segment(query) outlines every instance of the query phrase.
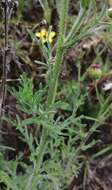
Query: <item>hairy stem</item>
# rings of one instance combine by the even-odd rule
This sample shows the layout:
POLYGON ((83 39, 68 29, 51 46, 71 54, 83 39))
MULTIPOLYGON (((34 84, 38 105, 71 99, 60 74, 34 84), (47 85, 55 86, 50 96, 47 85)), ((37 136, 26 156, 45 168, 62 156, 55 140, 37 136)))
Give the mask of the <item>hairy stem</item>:
MULTIPOLYGON (((56 54, 55 63, 52 75, 52 79, 49 84, 49 89, 48 94, 47 105, 46 109, 49 109, 52 105, 54 103, 57 89, 59 73, 60 73, 60 69, 63 53, 63 51, 62 46, 64 41, 65 27, 66 16, 68 11, 68 0, 64 0, 62 1, 61 10, 59 26, 59 30, 57 46, 56 54)), ((38 175, 43 161, 43 157, 46 149, 46 147, 48 136, 48 131, 46 126, 43 126, 42 134, 39 147, 38 156, 36 163, 36 167, 34 172, 37 176, 38 175)), ((27 187, 26 190, 30 190, 31 186, 31 181, 30 179, 30 183, 27 187)), ((49 118, 51 115, 50 113, 49 118)))
POLYGON ((58 82, 58 78, 60 73, 60 68, 63 55, 63 45, 65 33, 66 20, 66 16, 68 11, 68 0, 63 0, 62 3, 62 7, 60 17, 59 28, 58 39, 57 46, 56 55, 55 62, 52 75, 52 78, 49 83, 49 88, 48 95, 47 104, 47 108, 48 108, 54 103, 57 89, 58 82))
POLYGON ((45 153, 47 138, 48 137, 47 133, 47 129, 44 127, 42 131, 41 141, 40 142, 38 154, 37 156, 38 156, 36 163, 36 165, 33 172, 29 178, 28 182, 26 186, 25 190, 31 190, 33 178, 34 176, 38 176, 42 163, 44 154, 45 153))

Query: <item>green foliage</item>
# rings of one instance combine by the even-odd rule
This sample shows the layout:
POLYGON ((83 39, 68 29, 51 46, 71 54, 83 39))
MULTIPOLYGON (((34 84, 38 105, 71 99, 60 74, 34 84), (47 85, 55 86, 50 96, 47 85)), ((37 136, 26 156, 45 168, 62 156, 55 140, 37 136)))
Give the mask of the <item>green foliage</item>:
POLYGON ((91 1, 92 0, 81 0, 81 6, 86 9, 88 8, 91 1))
POLYGON ((18 16, 20 20, 22 19, 22 15, 24 10, 26 7, 30 2, 30 0, 19 0, 19 5, 18 12, 18 16))
POLYGON ((51 10, 49 6, 48 0, 39 0, 40 3, 43 9, 44 13, 44 18, 49 24, 51 21, 51 10))
MULTIPOLYGON (((65 92, 65 98, 60 106, 60 101, 55 103, 54 104, 51 111, 56 112, 57 108, 63 109, 62 103, 64 105, 67 103, 70 108, 71 113, 68 117, 63 119, 59 116, 55 119, 49 116, 52 112, 40 109, 40 107, 36 107, 35 115, 33 110, 31 117, 31 112, 32 102, 26 94, 25 87, 29 95, 33 93, 33 84, 31 80, 24 75, 20 78, 22 79, 21 84, 18 90, 13 89, 12 93, 16 95, 15 96, 20 106, 19 109, 25 112, 30 114, 30 117, 23 120, 19 118, 18 115, 16 119, 12 119, 11 123, 16 130, 20 132, 20 136, 23 142, 24 142, 28 145, 30 152, 29 158, 32 163, 31 165, 27 165, 19 161, 22 158, 20 157, 18 161, 12 161, 8 163, 7 170, 3 167, 0 174, 0 179, 8 188, 26 190, 30 190, 32 187, 32 190, 41 189, 49 190, 51 187, 53 190, 62 189, 69 184, 69 180, 73 175, 77 176, 83 163, 83 159, 79 164, 78 156, 80 156, 80 151, 83 150, 84 151, 90 148, 96 143, 94 140, 87 144, 86 145, 86 141, 91 134, 96 131, 99 126, 103 123, 105 119, 109 117, 110 112, 110 108, 108 105, 109 101, 105 100, 100 110, 99 108, 99 113, 97 113, 96 118, 92 118, 83 114, 77 115, 80 109, 84 106, 85 98, 87 98, 87 94, 83 95, 80 90, 80 86, 74 82, 70 83, 63 87, 63 92, 65 92), (27 126, 29 125, 36 126, 38 133, 40 130, 41 139, 36 136, 34 136, 29 132, 27 126), (84 119, 91 120, 93 121, 90 131, 86 132, 86 126, 83 122, 84 119), (17 175, 16 170, 19 162, 25 171, 25 174, 17 175), (41 134, 41 126, 43 127, 42 131, 45 130, 47 134, 41 134), (26 107, 25 102, 29 101, 28 106, 30 107, 26 107), (45 155, 46 159, 39 159, 45 155), (21 185, 21 178, 23 182, 21 185), (79 146, 76 146, 78 142, 79 146), (21 101, 19 100, 21 96, 21 101)), ((36 99, 39 104, 41 104, 41 108, 45 108, 45 101, 41 102, 41 98, 38 96, 39 88, 35 93, 36 99)), ((1 160, 0 162, 5 164, 5 161, 1 160)))
POLYGON ((19 92, 17 92, 13 87, 12 91, 12 95, 16 96, 18 105, 21 106, 22 111, 23 111, 30 114, 36 114, 38 109, 41 104, 42 98, 44 94, 44 89, 42 89, 40 88, 38 92, 34 92, 33 88, 33 84, 31 80, 27 78, 25 74, 24 73, 21 77, 21 80, 19 88, 19 92))
MULTIPOLYGON (((82 6, 77 17, 68 33, 66 35, 66 21, 68 10, 68 0, 63 0, 61 6, 61 10, 59 26, 59 33, 57 37, 56 50, 55 56, 53 56, 53 49, 51 44, 42 44, 40 41, 40 48, 43 54, 45 63, 37 60, 36 63, 40 64, 46 71, 46 79, 45 83, 35 87, 32 80, 25 74, 21 75, 19 87, 10 89, 10 94, 16 98, 17 107, 21 113, 25 113, 25 118, 20 117, 17 113, 15 118, 4 118, 5 121, 8 121, 11 126, 15 128, 21 142, 26 144, 29 152, 28 163, 24 161, 24 156, 22 153, 18 153, 18 157, 8 162, 4 159, 2 154, 0 154, 0 183, 5 185, 4 189, 11 190, 61 190, 67 187, 73 176, 78 176, 84 162, 82 152, 86 151, 94 146, 98 141, 88 139, 95 132, 97 133, 99 128, 111 114, 111 104, 110 102, 111 96, 106 97, 105 95, 100 94, 99 90, 97 87, 97 80, 94 84, 95 96, 95 106, 94 101, 90 100, 90 95, 85 84, 87 79, 87 74, 86 70, 81 77, 81 69, 80 60, 76 65, 76 79, 62 84, 59 83, 59 78, 63 56, 67 49, 70 48, 81 40, 97 31, 99 24, 99 19, 102 16, 98 14, 85 25, 84 24, 85 19, 91 9, 87 10, 89 8, 90 0, 80 2, 82 6), (21 166, 22 170, 19 174, 17 170, 18 166, 21 166), (63 98, 58 97, 62 92, 63 98), (87 122, 89 127, 87 129, 87 122), (31 132, 33 128, 34 133, 31 132), (50 65, 52 61, 53 65, 50 65)), ((96 157, 102 154, 106 151, 105 149, 95 155, 96 157)), ((39 42, 35 39, 34 34, 31 33, 33 41, 39 42)), ((44 0, 42 5, 44 7, 44 0)), ((101 27, 104 27, 103 23, 101 27)))

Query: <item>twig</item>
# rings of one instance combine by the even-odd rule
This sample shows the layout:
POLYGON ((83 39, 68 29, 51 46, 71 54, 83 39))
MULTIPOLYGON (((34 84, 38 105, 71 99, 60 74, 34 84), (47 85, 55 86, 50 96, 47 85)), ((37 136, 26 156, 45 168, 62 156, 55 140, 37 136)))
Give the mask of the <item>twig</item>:
MULTIPOLYGON (((2 3, 3 12, 4 22, 4 37, 5 35, 4 40, 3 54, 2 61, 2 79, 1 90, 0 105, 0 121, 1 119, 3 114, 3 109, 5 105, 6 94, 7 92, 6 86, 7 78, 7 62, 8 56, 7 56, 10 52, 8 45, 9 41, 8 43, 8 35, 9 21, 11 17, 13 9, 14 1, 12 0, 13 1, 7 0, 3 0, 2 3)), ((0 122, 1 125, 1 120, 0 122)))
MULTIPOLYGON (((15 79, 6 79, 6 84, 8 82, 12 82, 21 81, 21 79, 19 78, 15 79)), ((4 82, 2 81, 4 80, 0 80, 0 83, 4 82)))
POLYGON ((8 17, 7 19, 8 13, 8 0, 5 0, 4 7, 3 6, 4 10, 4 30, 5 36, 4 43, 3 54, 3 58, 2 71, 3 69, 2 73, 3 71, 2 76, 2 82, 1 89, 2 87, 1 93, 0 108, 0 119, 2 116, 3 111, 2 113, 2 111, 5 104, 6 90, 6 82, 7 74, 6 70, 7 64, 7 59, 8 43, 8 17))
POLYGON ((5 32, 4 47, 4 57, 3 61, 4 59, 3 66, 3 72, 2 87, 2 94, 3 92, 2 99, 2 103, 3 107, 5 104, 6 90, 6 83, 7 73, 6 69, 7 65, 7 58, 8 44, 8 17, 7 19, 8 15, 8 0, 5 0, 4 14, 5 18, 4 28, 5 32))

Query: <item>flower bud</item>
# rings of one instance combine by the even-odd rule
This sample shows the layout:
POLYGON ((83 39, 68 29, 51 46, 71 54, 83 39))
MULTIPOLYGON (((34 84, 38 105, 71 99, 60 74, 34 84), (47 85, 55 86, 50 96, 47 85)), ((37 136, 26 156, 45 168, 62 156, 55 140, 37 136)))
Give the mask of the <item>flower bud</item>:
POLYGON ((92 64, 88 69, 87 71, 88 75, 91 79, 96 79, 94 80, 101 78, 102 74, 102 69, 101 71, 100 65, 96 64, 92 64))
POLYGON ((110 18, 112 18, 112 7, 108 9, 107 12, 107 16, 110 18))

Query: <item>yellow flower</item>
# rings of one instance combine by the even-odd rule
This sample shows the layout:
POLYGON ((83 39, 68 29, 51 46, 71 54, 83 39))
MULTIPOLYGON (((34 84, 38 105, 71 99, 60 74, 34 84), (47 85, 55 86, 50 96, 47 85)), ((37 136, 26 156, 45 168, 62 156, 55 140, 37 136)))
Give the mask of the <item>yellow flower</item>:
POLYGON ((35 36, 36 34, 36 38, 37 36, 42 42, 43 43, 52 43, 54 38, 56 35, 57 34, 53 31, 52 30, 49 34, 48 31, 44 28, 42 28, 40 32, 36 32, 35 36))
POLYGON ((48 42, 51 43, 52 43, 54 38, 56 35, 57 34, 53 31, 51 31, 48 37, 48 42))

